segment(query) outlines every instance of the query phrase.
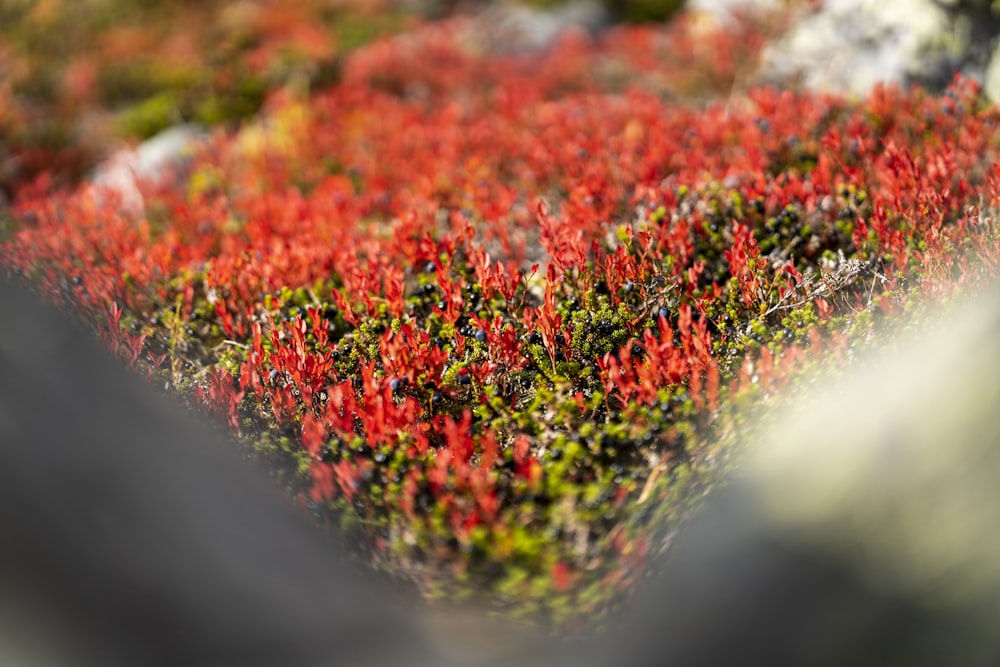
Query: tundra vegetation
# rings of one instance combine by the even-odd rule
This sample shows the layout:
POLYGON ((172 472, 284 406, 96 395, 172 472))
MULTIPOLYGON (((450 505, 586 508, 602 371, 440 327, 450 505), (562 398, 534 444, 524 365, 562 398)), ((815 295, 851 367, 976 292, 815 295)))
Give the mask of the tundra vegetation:
MULTIPOLYGON (((1000 269, 996 216, 1000 187, 998 114, 973 81, 958 79, 944 92, 877 86, 862 100, 746 85, 747 73, 783 17, 739 15, 716 23, 682 12, 665 24, 616 26, 595 37, 571 31, 543 51, 523 55, 483 50, 473 21, 457 15, 368 41, 385 23, 363 23, 361 45, 300 13, 265 2, 248 29, 219 42, 207 28, 182 49, 196 64, 179 72, 127 56, 145 33, 108 31, 94 60, 69 62, 51 92, 78 113, 77 85, 117 128, 147 136, 177 119, 214 124, 210 136, 168 175, 141 184, 141 208, 117 206, 116 193, 73 178, 95 147, 68 140, 51 153, 19 115, 36 98, 10 87, 0 130, 13 137, 19 173, 4 184, 11 203, 0 214, 0 267, 84 321, 132 369, 180 396, 193 410, 211 413, 317 521, 345 529, 358 546, 356 557, 433 599, 467 600, 570 630, 591 626, 622 604, 723 472, 738 464, 741 439, 807 371, 843 365, 906 315, 985 283, 1000 269), (302 76, 266 73, 307 47, 302 76), (217 65, 206 45, 220 43, 243 56, 217 65), (118 93, 139 84, 155 87, 117 105, 118 93)), ((183 3, 186 12, 212 12, 214 5, 183 3)), ((37 2, 28 25, 47 25, 37 2)))

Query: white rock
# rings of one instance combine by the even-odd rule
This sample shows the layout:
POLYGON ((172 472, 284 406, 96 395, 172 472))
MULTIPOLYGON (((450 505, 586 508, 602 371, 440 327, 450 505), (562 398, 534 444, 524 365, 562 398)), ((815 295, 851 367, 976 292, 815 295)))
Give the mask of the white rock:
POLYGON ((754 11, 774 11, 786 3, 781 0, 688 0, 685 5, 685 10, 712 15, 718 18, 725 18, 733 10, 739 8, 754 11))
POLYGON ((849 94, 859 96, 866 95, 877 82, 903 84, 911 77, 924 75, 932 65, 928 59, 930 45, 940 45, 942 36, 950 34, 952 27, 948 14, 940 5, 927 0, 828 0, 821 11, 801 21, 765 52, 761 73, 764 79, 780 81, 797 80, 814 90, 849 94))
POLYGON ((1000 102, 1000 46, 998 46, 994 52, 990 63, 984 75, 983 85, 985 94, 992 100, 1000 102))
POLYGON ((96 169, 91 180, 98 190, 115 192, 120 198, 120 208, 132 213, 141 213, 145 207, 139 183, 164 178, 190 158, 198 145, 205 137, 204 131, 193 125, 180 125, 168 129, 145 141, 136 148, 118 151, 96 169))

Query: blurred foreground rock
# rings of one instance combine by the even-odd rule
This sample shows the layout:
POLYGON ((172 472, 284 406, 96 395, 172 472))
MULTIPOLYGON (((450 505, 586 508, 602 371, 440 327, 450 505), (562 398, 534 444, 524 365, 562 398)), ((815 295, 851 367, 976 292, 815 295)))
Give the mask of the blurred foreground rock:
POLYGON ((442 665, 388 592, 341 566, 341 554, 236 450, 139 379, 128 375, 83 331, 36 301, 38 297, 0 281, 0 564, 0 664, 22 667, 219 667, 353 665, 442 665))
POLYGON ((642 594, 617 635, 592 651, 598 664, 661 665, 771 665, 810 666, 877 665, 884 667, 988 666, 1000 664, 1000 452, 1000 290, 996 289, 915 326, 922 333, 854 363, 846 375, 814 378, 808 393, 788 397, 779 410, 776 427, 765 430, 750 448, 742 472, 710 499, 703 513, 676 542, 664 572, 642 594))
POLYGON ((27 667, 198 667, 355 665, 572 667, 759 664, 796 666, 985 667, 1000 663, 1000 418, 1000 291, 945 313, 929 332, 855 365, 845 377, 818 378, 810 395, 789 397, 776 427, 760 436, 740 474, 710 498, 705 511, 678 537, 658 575, 649 579, 634 605, 607 636, 575 643, 529 640, 509 627, 464 614, 429 623, 430 614, 343 566, 338 549, 315 531, 252 466, 162 396, 125 372, 64 318, 37 304, 35 296, 0 282, 0 543, 0 664, 27 667))

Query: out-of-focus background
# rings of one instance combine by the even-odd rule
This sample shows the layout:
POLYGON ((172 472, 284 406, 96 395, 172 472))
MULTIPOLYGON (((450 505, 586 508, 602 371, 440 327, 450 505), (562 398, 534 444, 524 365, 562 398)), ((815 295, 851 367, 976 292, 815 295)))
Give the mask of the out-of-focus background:
MULTIPOLYGON (((46 170, 68 179, 78 178, 120 141, 141 141, 174 124, 194 123, 206 126, 236 123, 255 114, 272 91, 289 87, 300 93, 335 83, 342 60, 354 49, 377 38, 402 32, 418 23, 464 13, 528 10, 537 13, 536 22, 546 22, 546 13, 565 12, 557 2, 509 3, 462 2, 453 0, 192 0, 135 2, 131 0, 0 0, 0 191, 12 192, 15 182, 27 180, 46 170)), ((663 20, 679 8, 683 0, 630 0, 621 2, 583 3, 562 16, 562 22, 611 20, 612 16, 630 20, 663 20)))
POLYGON ((861 0, 427 0, 154 0, 0 0, 0 197, 10 200, 16 187, 46 172, 60 182, 74 182, 125 143, 134 144, 176 124, 233 125, 255 115, 274 91, 291 90, 299 94, 335 83, 342 65, 353 50, 376 39, 407 32, 423 22, 462 16, 474 17, 475 41, 494 49, 523 50, 542 47, 568 28, 597 31, 619 22, 664 22, 684 12, 702 23, 728 21, 733 14, 770 14, 773 41, 759 66, 759 81, 802 85, 863 96, 876 82, 918 82, 941 90, 957 71, 980 81, 994 99, 1000 91, 1000 62, 995 53, 1000 20, 987 0, 897 0, 890 3, 861 0))
POLYGON ((169 126, 184 122, 212 125, 237 122, 258 112, 270 90, 285 86, 318 87, 335 79, 342 54, 374 38, 404 29, 415 13, 394 3, 357 0, 178 1, 133 2, 128 0, 3 0, 0 4, 0 189, 53 168, 68 179, 78 177, 115 146, 114 141, 146 139, 169 126))

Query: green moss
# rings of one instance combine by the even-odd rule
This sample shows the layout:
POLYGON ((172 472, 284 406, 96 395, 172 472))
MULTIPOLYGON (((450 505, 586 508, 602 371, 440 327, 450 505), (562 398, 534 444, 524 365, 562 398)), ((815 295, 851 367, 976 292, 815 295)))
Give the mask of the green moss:
MULTIPOLYGON (((623 312, 624 304, 616 313, 604 299, 600 304, 593 304, 596 308, 579 309, 571 312, 569 316, 572 332, 571 346, 577 358, 586 363, 593 363, 607 354, 618 350, 630 339, 631 333, 627 327, 628 315, 627 311, 623 312)), ((582 366, 578 365, 575 371, 565 375, 573 377, 582 366)))
POLYGON ((258 79, 248 77, 241 78, 233 89, 210 94, 192 108, 192 116, 195 121, 201 124, 210 126, 249 118, 257 112, 263 103, 267 90, 266 82, 258 79))
MULTIPOLYGON (((603 0, 602 3, 611 11, 625 20, 637 23, 655 21, 663 21, 670 17, 684 6, 684 0, 603 0)), ((563 4, 566 0, 521 0, 526 4, 546 8, 550 8, 563 4)))
POLYGON ((178 99, 171 93, 160 93, 141 102, 130 106, 117 115, 118 133, 128 136, 140 137, 144 139, 152 136, 165 129, 182 121, 178 99))
POLYGON ((347 12, 337 14, 332 23, 333 31, 339 49, 343 51, 355 49, 377 38, 399 31, 404 26, 407 17, 404 12, 389 12, 358 14, 347 12))
POLYGON ((6 243, 17 231, 21 224, 12 216, 7 213, 4 209, 0 209, 0 244, 6 243))

